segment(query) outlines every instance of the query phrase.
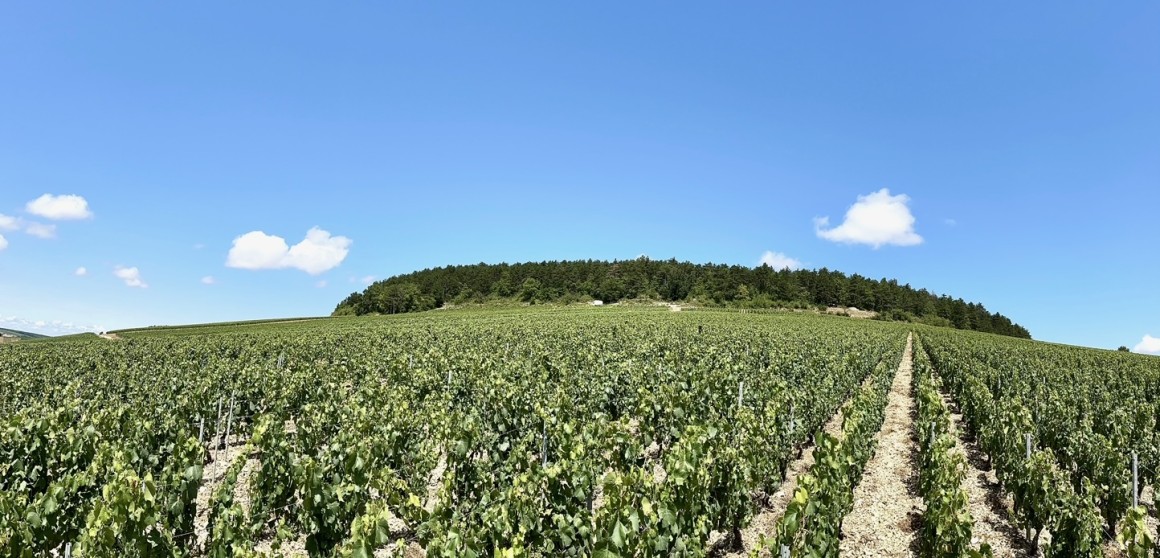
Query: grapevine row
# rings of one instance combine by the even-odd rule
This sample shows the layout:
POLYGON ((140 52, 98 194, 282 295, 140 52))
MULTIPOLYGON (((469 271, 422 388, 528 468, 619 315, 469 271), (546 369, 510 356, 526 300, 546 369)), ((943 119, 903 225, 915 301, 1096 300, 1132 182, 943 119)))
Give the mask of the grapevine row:
MULTIPOLYGON (((1032 530, 1035 545, 1045 529, 1052 534, 1048 551, 1054 555, 1079 556, 1102 556, 1102 548, 1126 518, 1131 537, 1125 545, 1137 549, 1144 537, 1139 535, 1141 509, 1132 510, 1130 454, 1136 453, 1145 464, 1156 463, 1156 374, 1146 369, 1134 379, 1101 367, 1115 360, 1105 357, 1105 363, 1077 350, 1028 344, 1004 344, 993 341, 970 343, 931 331, 926 346, 935 369, 962 408, 967 427, 989 458, 1004 489, 1012 495, 1017 519, 1032 530)), ((1144 482, 1155 481, 1145 475, 1144 482)))
POLYGON ((920 493, 925 504, 920 539, 925 555, 937 558, 979 558, 992 556, 991 548, 985 543, 977 548, 972 546, 973 521, 969 511, 968 496, 962 485, 967 472, 964 455, 954 450, 958 442, 950 430, 951 416, 939 392, 926 352, 921 347, 914 351, 914 373, 913 377, 917 416, 915 423, 915 434, 918 444, 920 470, 919 477, 920 493))
POLYGON ((251 326, 191 336, 148 335, 116 342, 102 340, 8 346, 0 354, 0 540, 4 556, 45 555, 70 546, 74 555, 256 556, 279 544, 303 544, 312 555, 363 555, 386 546, 418 545, 431 556, 551 555, 703 555, 712 532, 734 534, 749 522, 764 495, 775 492, 793 455, 887 356, 900 354, 904 330, 879 324, 785 316, 673 315, 667 312, 618 312, 595 315, 587 313, 417 315, 376 321, 342 320, 277 327, 251 326), (208 470, 227 471, 203 510, 194 502, 208 470), (207 517, 206 534, 194 534, 195 517, 207 517))
POLYGON ((853 492, 875 450, 875 436, 884 421, 887 396, 897 368, 890 364, 894 361, 882 360, 867 382, 843 410, 841 437, 835 437, 825 432, 819 432, 814 452, 815 462, 808 472, 800 477, 794 491, 794 496, 777 525, 775 538, 769 549, 773 556, 782 556, 787 549, 791 556, 838 557, 842 519, 853 509, 853 492))

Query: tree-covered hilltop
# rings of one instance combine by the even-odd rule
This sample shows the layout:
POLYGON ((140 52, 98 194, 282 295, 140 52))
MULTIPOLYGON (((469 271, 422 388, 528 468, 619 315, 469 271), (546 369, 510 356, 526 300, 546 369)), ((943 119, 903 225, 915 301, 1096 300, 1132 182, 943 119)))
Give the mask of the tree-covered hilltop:
POLYGON ((639 297, 667 301, 694 301, 702 305, 761 308, 826 306, 851 307, 876 311, 883 319, 910 320, 1030 339, 1029 331, 1000 314, 989 312, 982 304, 970 303, 884 279, 876 280, 829 270, 775 270, 766 265, 754 268, 735 265, 682 263, 674 259, 659 261, 643 257, 625 261, 556 261, 509 264, 479 264, 441 267, 395 276, 369 285, 363 292, 352 293, 335 308, 334 315, 390 314, 435 309, 447 303, 464 304, 506 299, 528 302, 575 302, 592 299, 611 302, 639 297))

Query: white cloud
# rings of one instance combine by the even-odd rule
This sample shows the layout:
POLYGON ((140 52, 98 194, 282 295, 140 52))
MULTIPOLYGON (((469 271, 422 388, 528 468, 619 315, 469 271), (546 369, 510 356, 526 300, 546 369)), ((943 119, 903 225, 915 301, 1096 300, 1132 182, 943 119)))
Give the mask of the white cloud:
POLYGON ((83 197, 76 195, 59 195, 45 194, 26 204, 26 209, 29 213, 53 220, 70 220, 91 218, 93 214, 88 207, 88 203, 83 197))
POLYGON ((1133 348, 1133 352, 1145 354, 1160 355, 1160 338, 1154 337, 1147 333, 1138 344, 1133 348))
POLYGON ((312 275, 317 275, 338 266, 347 256, 352 240, 342 236, 333 236, 328 232, 317 227, 313 227, 308 231, 304 240, 290 247, 282 237, 267 234, 262 231, 252 231, 235 238, 228 254, 226 265, 230 267, 250 270, 295 268, 312 275))
POLYGON ((201 278, 200 282, 203 284, 208 285, 212 285, 216 283, 215 277, 211 276, 206 276, 202 278, 201 278))
POLYGON ((123 281, 127 287, 146 288, 149 286, 142 280, 138 267, 131 267, 115 266, 114 275, 123 281))
POLYGON ((18 231, 22 229, 27 233, 33 235, 38 238, 49 238, 56 237, 57 233, 57 225, 53 225, 42 223, 36 223, 35 220, 27 220, 0 213, 0 231, 18 231))
POLYGON ((319 280, 316 284, 317 289, 318 288, 325 288, 328 284, 329 283, 325 280, 319 280))
POLYGON ((945 225, 953 227, 957 225, 957 220, 956 220, 952 218, 946 218, 944 219, 944 223, 945 225))
POLYGON ((56 231, 56 225, 52 224, 46 224, 34 222, 29 222, 25 228, 25 232, 30 235, 40 238, 47 239, 55 237, 56 231))
POLYGON ((3 250, 7 248, 9 244, 6 238, 2 235, 0 235, 0 250, 3 250))
POLYGON ((345 259, 352 241, 346 237, 338 236, 332 237, 328 232, 315 227, 308 231, 305 240, 291 247, 288 254, 291 267, 300 269, 310 274, 315 275, 336 267, 345 259))
POLYGON ((908 207, 909 197, 903 194, 892 196, 887 188, 863 196, 858 196, 857 202, 848 209, 843 224, 829 229, 829 217, 815 218, 816 235, 821 238, 835 242, 871 245, 876 249, 884 245, 912 246, 922 243, 923 238, 914 231, 915 220, 908 207))
POLYGON ((0 214, 0 230, 11 231, 22 230, 27 234, 40 238, 53 238, 56 234, 56 225, 23 220, 25 219, 17 217, 0 214))
POLYGON ((88 272, 86 268, 82 266, 83 267, 79 267, 74 271, 74 275, 79 276, 86 276, 88 272))
POLYGON ((17 230, 21 227, 21 222, 19 218, 6 215, 0 213, 0 230, 17 230))
POLYGON ((191 247, 195 250, 200 250, 204 248, 206 246, 202 243, 196 243, 191 247))
POLYGON ((268 235, 261 231, 252 231, 234 239, 233 244, 228 254, 226 265, 230 267, 246 269, 273 269, 287 267, 286 262, 289 248, 284 239, 280 237, 268 235))
POLYGON ((775 270, 780 270, 785 269, 796 270, 802 268, 802 263, 798 260, 779 252, 765 251, 761 257, 758 265, 768 265, 775 270))
POLYGON ((50 322, 46 320, 37 320, 35 321, 21 318, 17 316, 1 316, 0 323, 6 328, 51 335, 68 334, 89 331, 96 331, 101 329, 95 326, 88 326, 75 324, 71 322, 59 320, 53 320, 50 322))
POLYGON ((367 275, 362 277, 350 277, 350 283, 357 283, 365 285, 369 285, 373 283, 376 277, 372 275, 367 275))

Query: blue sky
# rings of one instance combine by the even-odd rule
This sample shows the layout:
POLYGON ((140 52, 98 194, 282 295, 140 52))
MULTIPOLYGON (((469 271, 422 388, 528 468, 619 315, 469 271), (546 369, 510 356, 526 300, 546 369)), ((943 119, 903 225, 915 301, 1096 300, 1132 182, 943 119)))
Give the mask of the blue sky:
POLYGON ((225 3, 88 5, 10 4, 0 10, 0 246, 0 326, 43 331, 325 314, 365 280, 442 264, 554 259, 655 257, 754 265, 770 250, 803 265, 889 278, 984 304, 1028 327, 1037 339, 1101 347, 1134 346, 1147 335, 1160 336, 1160 225, 1160 4, 1116 2, 824 5, 816 3, 433 3, 334 5, 225 3))

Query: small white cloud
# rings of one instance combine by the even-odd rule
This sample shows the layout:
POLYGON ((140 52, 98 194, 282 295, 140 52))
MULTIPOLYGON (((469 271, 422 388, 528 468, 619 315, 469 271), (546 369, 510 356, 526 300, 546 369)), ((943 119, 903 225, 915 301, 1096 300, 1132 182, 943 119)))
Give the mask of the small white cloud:
POLYGON ((318 288, 325 288, 328 284, 329 283, 325 280, 319 280, 316 284, 317 289, 318 288))
POLYGON ((191 247, 195 250, 200 250, 204 248, 206 246, 202 243, 196 243, 191 247))
POLYGON ((944 224, 945 224, 952 227, 957 225, 957 221, 955 219, 951 218, 945 218, 944 220, 944 224))
POLYGON ((365 285, 369 285, 373 283, 376 277, 372 275, 367 275, 362 277, 350 277, 350 283, 356 283, 365 285))
POLYGON ((142 279, 138 267, 131 267, 115 266, 114 275, 123 281, 127 287, 142 288, 147 288, 148 286, 142 279))
POLYGON ((6 238, 2 235, 0 235, 0 250, 3 250, 7 248, 9 244, 6 238))
POLYGON ((21 224, 21 220, 16 217, 0 214, 0 230, 6 230, 11 231, 20 229, 21 224))
POLYGON ((903 194, 892 196, 887 188, 863 196, 858 196, 857 202, 848 209, 843 224, 829 229, 829 217, 815 218, 815 229, 818 237, 835 242, 871 245, 876 249, 884 245, 912 246, 922 243, 923 238, 914 231, 915 220, 908 207, 909 197, 903 194))
POLYGON ((212 285, 216 283, 215 277, 211 276, 206 276, 201 278, 200 282, 205 285, 212 285))
POLYGON ((233 244, 228 254, 226 265, 230 267, 250 270, 295 268, 312 275, 317 275, 338 266, 346 257, 352 242, 349 238, 341 236, 333 236, 328 232, 317 227, 313 227, 308 231, 304 240, 290 247, 282 237, 267 234, 261 231, 252 231, 234 239, 233 244))
POLYGON ((56 233, 56 225, 52 224, 46 224, 34 222, 29 222, 25 227, 25 232, 32 236, 45 239, 54 238, 56 233))
POLYGON ((770 251, 765 251, 759 260, 759 265, 767 265, 776 270, 788 269, 793 270, 801 269, 802 263, 798 260, 788 256, 782 253, 770 251))
POLYGON ((83 267, 79 267, 74 271, 74 275, 84 277, 82 276, 87 276, 88 272, 86 268, 82 266, 83 267))
POLYGON ((59 195, 45 194, 26 204, 26 210, 31 214, 54 220, 64 220, 87 219, 93 215, 88 206, 88 202, 83 197, 76 195, 59 195))
POLYGON ((15 231, 23 229, 26 234, 40 238, 53 238, 56 234, 56 225, 52 224, 47 224, 31 221, 27 221, 21 218, 17 217, 0 214, 0 230, 7 231, 15 231))
POLYGON ((1133 352, 1144 354, 1160 355, 1160 338, 1154 337, 1147 333, 1138 344, 1133 348, 1133 352))

